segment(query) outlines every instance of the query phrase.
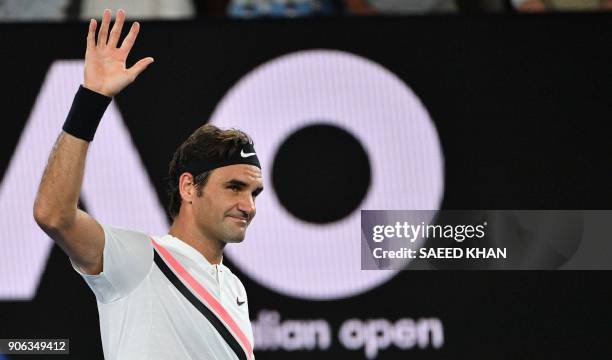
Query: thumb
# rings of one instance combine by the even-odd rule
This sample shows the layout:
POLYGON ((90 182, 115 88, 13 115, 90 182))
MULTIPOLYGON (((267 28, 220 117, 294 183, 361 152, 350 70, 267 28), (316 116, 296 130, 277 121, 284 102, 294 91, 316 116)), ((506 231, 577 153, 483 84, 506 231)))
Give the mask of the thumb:
POLYGON ((152 63, 155 61, 152 57, 148 57, 140 60, 132 66, 132 67, 128 69, 128 72, 132 75, 134 79, 142 72, 152 63))

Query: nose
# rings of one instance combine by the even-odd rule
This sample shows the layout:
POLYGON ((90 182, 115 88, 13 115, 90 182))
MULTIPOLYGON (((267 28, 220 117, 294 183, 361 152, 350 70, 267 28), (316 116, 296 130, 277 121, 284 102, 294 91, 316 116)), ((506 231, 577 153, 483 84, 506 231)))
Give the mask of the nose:
POLYGON ((242 212, 249 220, 253 218, 255 214, 256 211, 255 204, 254 200, 251 194, 245 194, 245 196, 241 198, 241 199, 238 204, 238 210, 242 212))

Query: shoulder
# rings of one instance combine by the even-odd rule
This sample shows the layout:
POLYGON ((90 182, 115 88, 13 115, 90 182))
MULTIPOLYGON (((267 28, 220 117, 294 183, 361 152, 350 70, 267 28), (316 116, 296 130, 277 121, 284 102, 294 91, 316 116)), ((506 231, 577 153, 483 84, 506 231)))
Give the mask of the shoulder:
POLYGON ((139 250, 147 250, 152 249, 152 241, 153 237, 145 233, 138 231, 117 227, 102 225, 105 235, 105 240, 108 242, 117 243, 118 246, 132 249, 136 251, 139 250))
POLYGON ((117 227, 102 225, 105 235, 104 258, 109 259, 114 262, 120 263, 142 261, 143 265, 153 261, 153 250, 152 237, 145 233, 138 231, 117 227))
POLYGON ((99 274, 86 276, 82 274, 88 284, 96 296, 98 302, 105 304, 129 296, 148 275, 153 265, 153 249, 150 236, 141 232, 106 225, 102 225, 104 231, 105 241, 104 245, 102 270, 99 274))
POLYGON ((118 239, 129 241, 134 241, 141 242, 145 241, 150 242, 150 236, 142 232, 123 228, 106 225, 103 224, 102 226, 107 237, 111 236, 118 239))

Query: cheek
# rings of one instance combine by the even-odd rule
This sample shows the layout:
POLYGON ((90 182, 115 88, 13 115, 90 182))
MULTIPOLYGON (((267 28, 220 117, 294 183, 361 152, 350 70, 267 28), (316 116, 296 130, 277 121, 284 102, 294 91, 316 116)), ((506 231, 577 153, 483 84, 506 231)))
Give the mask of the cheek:
POLYGON ((213 209, 210 207, 214 205, 209 201, 203 197, 199 197, 197 203, 196 209, 196 214, 195 214, 198 218, 205 219, 210 217, 210 215, 214 213, 213 209))
POLYGON ((220 196, 211 201, 207 199, 203 199, 200 205, 199 212, 199 216, 216 221, 220 221, 224 218, 227 211, 231 209, 231 205, 227 205, 229 204, 228 200, 220 196))

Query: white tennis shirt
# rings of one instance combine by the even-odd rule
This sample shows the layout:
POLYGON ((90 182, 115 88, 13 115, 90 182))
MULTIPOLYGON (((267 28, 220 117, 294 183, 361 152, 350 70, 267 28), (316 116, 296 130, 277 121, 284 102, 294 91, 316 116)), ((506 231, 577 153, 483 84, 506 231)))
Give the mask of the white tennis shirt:
POLYGON ((74 268, 85 280, 96 296, 99 314, 101 336, 105 360, 230 359, 253 359, 253 336, 249 316, 246 292, 242 283, 226 266, 210 264, 203 255, 186 243, 170 235, 150 237, 144 233, 104 226, 105 242, 103 254, 103 272, 97 275, 87 275, 73 264, 74 268))

